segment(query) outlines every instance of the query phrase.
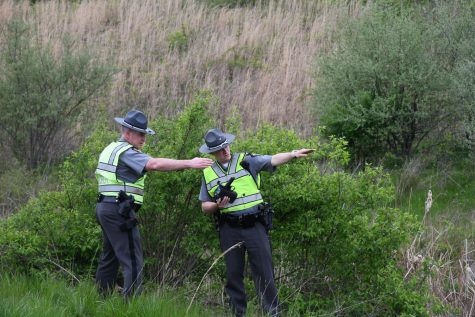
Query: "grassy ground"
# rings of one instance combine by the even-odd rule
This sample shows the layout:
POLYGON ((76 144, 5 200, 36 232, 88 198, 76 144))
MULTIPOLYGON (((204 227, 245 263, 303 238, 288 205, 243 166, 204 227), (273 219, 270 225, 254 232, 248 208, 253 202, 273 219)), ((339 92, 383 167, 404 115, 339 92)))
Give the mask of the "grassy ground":
POLYGON ((454 213, 469 214, 473 213, 475 209, 475 171, 473 164, 469 162, 461 162, 456 166, 448 167, 444 169, 426 168, 422 167, 420 162, 409 162, 402 170, 395 171, 393 177, 397 190, 398 195, 397 202, 398 207, 420 216, 422 218, 425 208, 424 208, 429 189, 432 194, 432 206, 429 213, 433 217, 442 217, 446 215, 453 215, 454 213))
MULTIPOLYGON (((429 275, 427 281, 430 291, 444 303, 454 308, 457 316, 475 316, 475 295, 473 288, 475 277, 472 272, 475 268, 475 230, 475 173, 472 162, 444 169, 429 169, 408 165, 394 177, 398 195, 397 206, 418 216, 422 224, 421 231, 413 240, 411 244, 405 252, 404 264, 407 270, 406 277, 419 270, 428 269, 429 275), (432 203, 429 209, 425 208, 429 190, 432 194, 432 203)), ((448 314, 442 316, 452 316, 448 314)))
POLYGON ((126 303, 121 296, 117 294, 105 299, 101 298, 92 284, 83 282, 73 286, 64 281, 51 278, 28 278, 20 275, 14 277, 3 275, 0 279, 0 316, 17 317, 31 317, 52 316, 56 317, 85 316, 139 316, 143 317, 150 316, 165 316, 169 317, 178 316, 212 316, 213 314, 202 309, 195 305, 187 313, 188 301, 183 296, 167 292, 147 292, 141 296, 126 303))

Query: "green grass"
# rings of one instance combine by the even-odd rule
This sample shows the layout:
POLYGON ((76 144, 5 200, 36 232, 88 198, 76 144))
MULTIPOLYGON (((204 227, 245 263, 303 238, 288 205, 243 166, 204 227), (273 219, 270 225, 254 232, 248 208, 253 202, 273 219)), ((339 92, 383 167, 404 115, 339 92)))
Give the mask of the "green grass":
POLYGON ((51 278, 45 278, 2 275, 0 279, 0 317, 30 317, 52 316, 56 317, 87 316, 139 316, 143 317, 152 316, 156 317, 163 316, 169 317, 178 316, 212 316, 213 314, 195 305, 186 313, 189 301, 182 296, 162 291, 149 291, 129 302, 125 302, 121 296, 116 294, 104 299, 98 294, 93 284, 89 282, 82 282, 74 286, 68 285, 67 281, 51 278))
POLYGON ((453 214, 470 214, 475 208, 475 172, 472 167, 465 167, 461 166, 450 171, 446 171, 442 172, 434 170, 426 170, 415 176, 413 180, 409 180, 410 184, 398 200, 401 208, 422 217, 424 213, 425 202, 427 198, 428 190, 432 190, 432 195, 433 203, 430 212, 431 216, 441 216, 453 214))
MULTIPOLYGON (((422 221, 425 210, 425 203, 429 189, 432 193, 432 206, 426 217, 424 225, 424 229, 428 234, 435 229, 436 235, 441 234, 434 248, 441 254, 447 252, 454 253, 455 263, 457 263, 463 248, 465 241, 473 241, 475 234, 473 227, 475 223, 475 171, 472 165, 465 163, 451 168, 444 171, 440 171, 432 169, 427 169, 406 178, 406 189, 403 193, 399 193, 397 205, 398 207, 415 215, 422 221)), ((394 177, 396 184, 400 183, 400 178, 394 177)))

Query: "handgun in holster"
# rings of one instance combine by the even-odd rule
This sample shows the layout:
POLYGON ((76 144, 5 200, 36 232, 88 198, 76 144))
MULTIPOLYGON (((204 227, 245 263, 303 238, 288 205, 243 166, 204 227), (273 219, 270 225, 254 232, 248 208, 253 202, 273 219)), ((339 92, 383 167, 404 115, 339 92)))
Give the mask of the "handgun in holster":
POLYGON ((119 208, 118 213, 126 219, 120 224, 119 229, 124 232, 129 231, 134 228, 138 224, 138 220, 130 215, 131 211, 136 209, 134 204, 135 200, 133 196, 128 194, 124 191, 121 190, 118 195, 117 200, 119 208))
POLYGON ((130 213, 134 208, 134 204, 135 200, 133 196, 131 195, 127 195, 126 191, 120 190, 117 199, 118 207, 119 205, 118 213, 124 217, 129 218, 130 213))
POLYGON ((258 208, 260 212, 260 220, 268 232, 273 229, 273 215, 274 213, 271 202, 264 202, 260 204, 259 203, 258 208))

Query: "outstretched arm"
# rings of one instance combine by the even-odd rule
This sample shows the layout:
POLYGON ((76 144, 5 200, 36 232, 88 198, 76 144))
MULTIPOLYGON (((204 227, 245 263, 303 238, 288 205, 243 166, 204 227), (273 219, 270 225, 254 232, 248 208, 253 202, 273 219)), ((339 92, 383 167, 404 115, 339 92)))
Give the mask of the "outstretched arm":
POLYGON ((191 168, 196 169, 203 169, 212 165, 213 160, 206 158, 200 158, 196 157, 190 160, 179 160, 164 158, 151 158, 147 163, 145 167, 145 171, 173 171, 191 168))
POLYGON ((271 164, 274 166, 278 166, 286 163, 295 158, 305 157, 309 154, 315 151, 314 149, 302 149, 298 150, 295 150, 291 152, 281 153, 276 154, 272 156, 271 160, 271 164))

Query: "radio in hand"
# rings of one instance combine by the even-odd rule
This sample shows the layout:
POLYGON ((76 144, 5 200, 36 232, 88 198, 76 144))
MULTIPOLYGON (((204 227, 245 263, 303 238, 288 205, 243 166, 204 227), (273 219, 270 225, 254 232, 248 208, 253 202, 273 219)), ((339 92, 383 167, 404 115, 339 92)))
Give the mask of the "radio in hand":
POLYGON ((226 181, 226 185, 223 186, 221 182, 219 180, 218 183, 218 187, 215 192, 214 195, 214 200, 217 201, 218 199, 222 199, 226 196, 230 198, 229 203, 233 203, 237 197, 237 193, 231 188, 232 182, 236 179, 232 176, 227 183, 226 181))

